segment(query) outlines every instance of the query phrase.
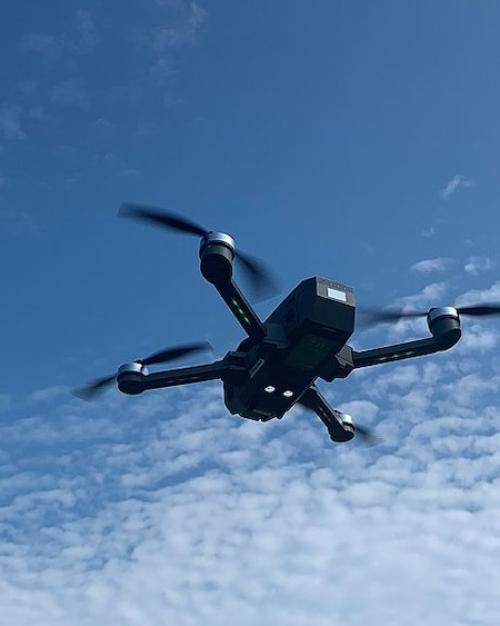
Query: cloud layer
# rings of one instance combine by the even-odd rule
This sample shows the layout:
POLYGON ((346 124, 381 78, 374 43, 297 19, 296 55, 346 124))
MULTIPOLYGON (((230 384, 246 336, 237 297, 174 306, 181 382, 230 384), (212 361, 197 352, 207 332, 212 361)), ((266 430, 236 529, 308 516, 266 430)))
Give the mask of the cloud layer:
POLYGON ((497 624, 500 607, 498 596, 500 453, 499 364, 494 355, 497 336, 488 324, 476 325, 465 334, 493 333, 493 340, 484 347, 481 362, 464 345, 449 354, 361 371, 327 389, 333 403, 351 411, 353 418, 376 427, 386 444, 370 450, 356 443, 333 446, 316 417, 295 409, 285 420, 260 425, 225 414, 218 384, 161 392, 133 399, 110 394, 93 406, 73 400, 62 387, 41 391, 22 402, 5 399, 0 435, 2 484, 0 516, 1 592, 2 623, 19 626, 85 626, 110 622, 128 626, 218 624, 229 621, 246 626, 254 625, 409 624, 497 624))

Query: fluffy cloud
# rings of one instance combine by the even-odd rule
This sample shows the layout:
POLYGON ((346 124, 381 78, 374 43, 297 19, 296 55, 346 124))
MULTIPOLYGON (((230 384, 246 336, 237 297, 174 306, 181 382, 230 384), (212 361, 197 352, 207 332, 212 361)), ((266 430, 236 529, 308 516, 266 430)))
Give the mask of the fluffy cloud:
POLYGON ((440 194, 442 199, 447 200, 460 189, 465 189, 470 188, 474 185, 473 181, 460 174, 457 174, 451 178, 446 185, 441 191, 440 194))
POLYGON ((496 264, 494 260, 487 256, 471 256, 468 260, 464 267, 465 272, 474 275, 487 271, 491 270, 495 268, 496 264))
POLYGON ((470 290, 460 296, 457 300, 457 306, 463 306, 486 302, 500 302, 500 281, 495 283, 489 288, 481 290, 479 289, 470 290))
POLYGON ((151 58, 149 73, 153 83, 157 86, 162 86, 169 82, 177 72, 173 52, 182 47, 196 45, 200 31, 207 19, 208 13, 203 7, 195 2, 186 3, 175 0, 160 0, 156 3, 161 12, 161 17, 158 21, 158 25, 146 32, 141 40, 142 47, 151 58))
POLYGON ((451 259, 442 257, 437 257, 439 258, 425 259, 420 261, 411 266, 411 270, 419 273, 428 274, 434 272, 443 272, 450 268, 453 263, 451 259))
MULTIPOLYGON (((128 626, 221 624, 294 626, 344 624, 426 624, 496 625, 499 612, 497 564, 500 554, 497 528, 500 450, 499 369, 492 347, 486 346, 481 361, 468 359, 457 350, 401 364, 386 365, 358 372, 326 389, 327 396, 358 419, 372 424, 385 439, 385 445, 367 449, 356 443, 332 446, 318 418, 296 408, 284 420, 260 424, 226 414, 218 384, 155 392, 136 398, 123 398, 112 392, 93 405, 72 399, 64 388, 44 389, 26 400, 7 400, 0 425, 2 487, 0 509, 1 543, 0 605, 4 623, 19 626, 87 626, 111 622, 128 626)), ((432 287, 419 297, 424 299, 441 288, 432 287)), ((488 323, 480 323, 475 332, 487 332, 488 323)))

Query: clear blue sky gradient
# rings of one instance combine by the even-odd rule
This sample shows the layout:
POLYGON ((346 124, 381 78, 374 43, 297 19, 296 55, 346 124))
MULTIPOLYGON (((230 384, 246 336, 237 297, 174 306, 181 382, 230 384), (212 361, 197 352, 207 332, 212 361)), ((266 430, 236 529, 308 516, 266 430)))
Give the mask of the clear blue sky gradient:
POLYGON ((223 349, 239 339, 239 330, 198 275, 195 243, 115 219, 121 200, 145 201, 189 214, 211 227, 228 230, 244 248, 268 260, 283 278, 283 294, 303 277, 319 273, 355 286, 360 302, 385 303, 404 292, 404 271, 419 258, 493 252, 496 246, 499 133, 497 118, 500 103, 496 67, 500 49, 497 28, 500 9, 496 3, 368 2, 293 2, 281 3, 215 2, 194 36, 157 51, 147 34, 158 26, 158 8, 154 2, 61 3, 21 5, 8 2, 1 27, 2 104, 19 112, 20 138, 3 131, 0 174, 7 179, 0 192, 1 220, 2 348, 7 367, 4 388, 21 391, 57 382, 70 384, 92 372, 85 360, 99 357, 113 365, 141 349, 206 336, 223 349), (75 11, 90 11, 96 35, 82 51, 71 50, 81 38, 75 11), (439 192, 457 172, 476 182, 444 202, 439 192), (65 81, 78 81, 81 93, 65 99, 53 95, 65 81), (52 36, 56 41, 38 53, 29 38, 32 33, 52 36), (170 69, 160 80, 150 69, 163 54, 170 69), (29 378, 20 385, 19 372, 28 368, 29 378), (434 228, 433 237, 420 236, 434 228))
MULTIPOLYGON (((329 399, 384 435, 386 444, 368 451, 354 444, 332 447, 319 422, 294 409, 286 419, 262 426, 226 414, 217 383, 126 399, 113 389, 92 405, 71 397, 70 389, 127 361, 172 344, 208 339, 220 355, 243 339, 242 331, 214 291, 199 275, 197 241, 116 218, 121 201, 145 202, 187 215, 210 228, 230 232, 242 248, 268 261, 282 281, 281 298, 303 278, 318 274, 354 286, 359 306, 400 304, 424 309, 457 302, 499 301, 500 93, 500 4, 491 0, 323 1, 163 0, 16 2, 5 0, 0 21, 0 335, 2 362, 0 409, 0 626, 189 625, 351 626, 494 625, 498 623, 500 444, 498 321, 463 321, 464 339, 451 353, 356 373, 326 389, 329 399)), ((353 344, 367 347, 426 334, 425 323, 354 333, 353 344)), ((264 317, 280 298, 256 306, 264 317)))

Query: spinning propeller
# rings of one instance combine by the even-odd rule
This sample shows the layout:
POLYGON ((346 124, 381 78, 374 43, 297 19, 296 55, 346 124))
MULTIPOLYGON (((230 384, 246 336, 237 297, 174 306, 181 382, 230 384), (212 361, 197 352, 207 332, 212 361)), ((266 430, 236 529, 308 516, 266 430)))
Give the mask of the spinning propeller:
MULTIPOLYGON (((188 219, 172 213, 153 207, 131 203, 123 203, 120 208, 118 215, 148 222, 156 226, 187 234, 194 235, 204 238, 211 232, 205 228, 188 219)), ((262 262, 248 254, 238 250, 234 252, 235 256, 258 298, 269 297, 277 291, 276 283, 271 273, 262 262)))
MULTIPOLYGON (((188 344, 166 349, 155 353, 145 358, 135 360, 134 362, 138 363, 144 366, 169 362, 195 352, 207 350, 211 350, 212 346, 207 342, 199 342, 201 343, 188 344)), ((90 400, 98 394, 106 389, 110 384, 114 382, 116 378, 116 374, 112 374, 92 381, 83 387, 74 391, 74 395, 86 400, 90 400)))
MULTIPOLYGON (((334 409, 334 413, 339 417, 345 426, 350 427, 354 432, 354 437, 359 437, 360 441, 364 444, 371 447, 382 443, 385 439, 381 436, 376 434, 373 430, 359 424, 354 424, 350 415, 346 414, 334 409)), ((299 405, 303 408, 309 411, 316 412, 308 403, 304 402, 299 399, 297 403, 299 405)), ((323 417, 321 417, 321 418, 323 422, 323 417)))
POLYGON ((355 437, 358 435, 363 444, 371 447, 377 445, 378 445, 384 441, 384 438, 380 435, 377 434, 372 430, 358 424, 353 424, 354 431, 355 437))
MULTIPOLYGON (((409 319, 428 316, 428 311, 424 312, 406 311, 393 309, 385 310, 378 310, 368 310, 365 314, 367 322, 375 324, 386 322, 396 322, 402 319, 409 319)), ((455 308, 459 315, 474 316, 487 316, 500 315, 500 304, 494 303, 489 304, 482 304, 458 307, 455 308)))

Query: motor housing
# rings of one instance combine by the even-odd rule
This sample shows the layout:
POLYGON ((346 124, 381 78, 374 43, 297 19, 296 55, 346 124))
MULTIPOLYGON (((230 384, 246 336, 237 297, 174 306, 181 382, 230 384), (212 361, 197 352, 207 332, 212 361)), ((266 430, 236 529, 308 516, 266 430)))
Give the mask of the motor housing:
POLYGON ((207 281, 213 284, 230 279, 232 275, 232 266, 235 253, 235 243, 233 239, 225 233, 217 232, 209 232, 202 240, 200 244, 200 266, 201 272, 207 281))
POLYGON ((118 371, 117 382, 119 390, 124 393, 130 395, 137 395, 143 392, 144 388, 144 379, 149 372, 142 364, 140 361, 135 361, 121 366, 118 371))
MULTIPOLYGON (((342 413, 341 412, 340 417, 344 431, 342 439, 340 441, 350 441, 354 437, 355 433, 355 427, 353 423, 352 416, 348 414, 342 413)), ((339 442, 339 438, 334 440, 339 442)))
POLYGON ((428 326, 431 333, 439 343, 443 350, 448 349, 458 342, 461 336, 461 331, 460 318, 457 310, 453 307, 442 307, 440 308, 432 308, 429 312, 427 318, 428 326))

